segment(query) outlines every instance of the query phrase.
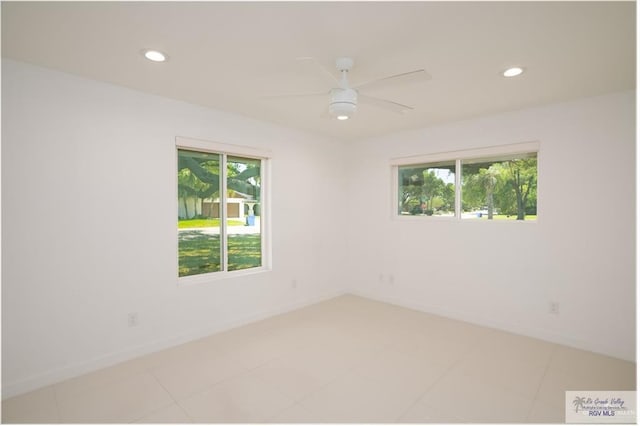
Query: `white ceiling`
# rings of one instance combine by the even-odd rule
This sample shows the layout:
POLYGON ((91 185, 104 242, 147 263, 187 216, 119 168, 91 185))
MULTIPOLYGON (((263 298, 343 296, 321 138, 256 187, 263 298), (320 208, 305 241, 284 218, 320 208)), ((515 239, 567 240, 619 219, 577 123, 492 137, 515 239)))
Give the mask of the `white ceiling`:
POLYGON ((255 2, 37 2, 2 2, 2 52, 3 56, 189 102, 335 137, 341 140, 351 140, 487 114, 635 88, 635 2, 255 2), (361 104, 356 117, 343 123, 322 116, 329 98, 261 99, 262 95, 323 90, 332 87, 330 78, 307 63, 294 60, 302 56, 312 56, 332 70, 336 56, 352 56, 356 65, 349 75, 354 83, 425 67, 433 79, 397 85, 381 85, 366 93, 414 106, 415 110, 402 115, 361 104), (145 60, 139 52, 144 48, 155 48, 167 52, 171 59, 162 65, 145 60), (500 71, 512 65, 525 66, 526 72, 520 77, 505 80, 500 71))

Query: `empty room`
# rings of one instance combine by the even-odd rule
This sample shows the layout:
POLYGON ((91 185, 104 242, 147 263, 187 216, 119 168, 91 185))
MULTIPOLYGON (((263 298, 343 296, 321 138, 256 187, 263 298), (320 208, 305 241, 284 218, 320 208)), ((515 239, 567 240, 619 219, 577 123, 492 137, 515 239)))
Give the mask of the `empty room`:
POLYGON ((2 423, 636 423, 636 3, 620 2, 3 2, 1 6, 2 56, 2 423))

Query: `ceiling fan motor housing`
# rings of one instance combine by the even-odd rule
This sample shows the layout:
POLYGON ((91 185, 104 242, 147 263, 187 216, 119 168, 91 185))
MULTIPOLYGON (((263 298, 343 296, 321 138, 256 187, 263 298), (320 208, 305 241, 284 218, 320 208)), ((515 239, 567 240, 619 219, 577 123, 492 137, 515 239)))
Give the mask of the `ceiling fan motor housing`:
POLYGON ((356 111, 357 101, 357 92, 353 89, 333 89, 331 92, 331 100, 329 108, 330 113, 335 116, 351 116, 356 111))

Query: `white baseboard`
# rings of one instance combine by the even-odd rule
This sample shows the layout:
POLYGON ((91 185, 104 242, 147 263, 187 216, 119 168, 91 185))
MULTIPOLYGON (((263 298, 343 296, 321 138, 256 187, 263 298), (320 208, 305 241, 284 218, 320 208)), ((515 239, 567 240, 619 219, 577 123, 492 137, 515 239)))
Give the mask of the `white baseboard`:
POLYGON ((109 354, 79 363, 52 370, 20 380, 8 383, 3 383, 2 390, 2 400, 66 380, 142 356, 185 343, 203 338, 210 335, 245 325, 314 304, 343 295, 343 291, 337 291, 325 295, 304 300, 282 306, 255 314, 249 315, 229 321, 186 333, 182 335, 147 343, 109 354))
POLYGON ((553 343, 571 347, 621 359, 627 361, 636 362, 636 359, 630 357, 620 353, 612 353, 610 348, 599 345, 595 343, 551 332, 548 330, 536 328, 526 327, 520 324, 497 322, 490 318, 471 315, 466 312, 455 311, 441 306, 424 304, 417 302, 371 294, 365 291, 350 289, 348 293, 358 296, 423 312, 491 328, 538 339, 553 343))

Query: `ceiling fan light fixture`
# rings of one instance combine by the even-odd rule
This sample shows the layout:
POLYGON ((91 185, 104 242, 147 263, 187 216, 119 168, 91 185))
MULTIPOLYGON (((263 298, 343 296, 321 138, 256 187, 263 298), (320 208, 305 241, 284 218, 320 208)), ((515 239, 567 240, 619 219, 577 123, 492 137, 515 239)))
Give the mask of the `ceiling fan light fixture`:
POLYGON ((168 59, 167 55, 162 52, 156 50, 150 49, 144 49, 142 52, 145 58, 151 61, 156 62, 164 62, 168 59))
POLYGON ((503 76, 508 78, 510 77, 514 77, 520 75, 524 72, 524 69, 520 67, 512 67, 507 69, 503 72, 503 76))
MULTIPOLYGON (((413 110, 413 107, 386 99, 370 96, 365 93, 360 93, 360 89, 382 82, 399 82, 417 78, 426 79, 431 78, 424 69, 419 69, 376 79, 356 86, 351 86, 348 79, 348 73, 355 63, 352 58, 344 57, 336 59, 336 68, 340 74, 340 78, 336 77, 334 73, 324 68, 319 61, 311 57, 300 57, 296 60, 305 61, 311 61, 334 80, 334 87, 329 91, 330 97, 328 108, 324 110, 323 117, 329 116, 333 119, 344 121, 353 117, 356 112, 359 99, 363 102, 373 106, 400 114, 413 110)), ((268 98, 297 98, 311 96, 326 95, 327 91, 308 93, 300 93, 266 96, 268 98)))
POLYGON ((356 104, 352 103, 342 102, 332 102, 329 107, 329 111, 331 115, 341 120, 346 120, 340 117, 345 117, 349 118, 355 113, 356 109, 356 104))
POLYGON ((329 106, 329 110, 330 114, 340 120, 345 120, 351 117, 355 113, 357 105, 357 92, 352 89, 333 89, 331 102, 329 106))

